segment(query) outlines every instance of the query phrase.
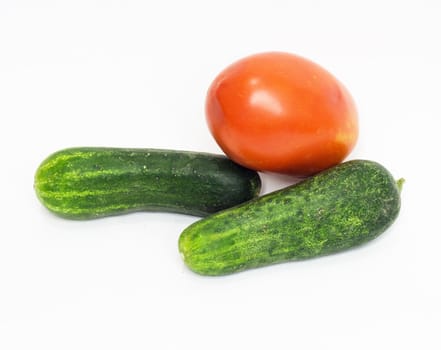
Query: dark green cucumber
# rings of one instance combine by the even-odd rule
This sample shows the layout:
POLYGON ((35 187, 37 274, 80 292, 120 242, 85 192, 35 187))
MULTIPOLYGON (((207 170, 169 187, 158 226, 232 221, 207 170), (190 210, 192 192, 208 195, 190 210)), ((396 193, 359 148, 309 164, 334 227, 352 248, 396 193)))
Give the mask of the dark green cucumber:
POLYGON ((222 275, 276 263, 322 256, 351 248, 373 239, 386 230, 396 218, 400 209, 400 193, 401 179, 397 183, 389 172, 378 163, 364 160, 354 160, 343 163, 296 184, 215 214, 194 223, 184 230, 179 239, 179 249, 187 266, 192 270, 203 275, 222 275))
POLYGON ((86 148, 82 147, 61 150, 48 157, 39 167, 36 173, 34 186, 38 197, 49 210, 63 217, 75 219, 87 219, 138 211, 162 211, 183 213, 200 216, 204 216, 249 200, 259 194, 261 183, 258 173, 245 168, 220 155, 183 151, 150 149, 102 148, 86 148))

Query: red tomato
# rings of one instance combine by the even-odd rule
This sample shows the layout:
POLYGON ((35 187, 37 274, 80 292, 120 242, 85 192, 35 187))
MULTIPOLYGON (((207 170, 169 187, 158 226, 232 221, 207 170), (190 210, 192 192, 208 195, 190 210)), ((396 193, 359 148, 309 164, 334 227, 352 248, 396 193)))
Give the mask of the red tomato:
POLYGON ((341 83, 322 67, 304 58, 288 53, 270 52, 250 56, 233 63, 218 75, 209 88, 206 101, 206 117, 210 131, 225 154, 238 163, 253 170, 276 172, 297 175, 310 175, 339 163, 352 151, 358 136, 358 124, 356 107, 349 93, 341 83))

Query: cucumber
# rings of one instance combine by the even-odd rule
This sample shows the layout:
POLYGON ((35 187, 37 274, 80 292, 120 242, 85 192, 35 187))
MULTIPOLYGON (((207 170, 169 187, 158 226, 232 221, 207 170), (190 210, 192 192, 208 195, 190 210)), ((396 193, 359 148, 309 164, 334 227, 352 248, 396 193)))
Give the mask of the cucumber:
POLYGON ((258 173, 245 168, 220 155, 196 152, 153 149, 103 148, 81 147, 61 150, 45 159, 36 171, 34 187, 39 200, 51 211, 65 218, 78 219, 88 219, 137 211, 159 211, 174 212, 200 216, 204 216, 249 200, 259 194, 261 183, 258 173))
POLYGON ((179 250, 187 266, 197 274, 218 276, 282 262, 311 258, 338 252, 354 247, 373 239, 386 230, 397 217, 400 209, 400 189, 403 179, 396 182, 390 173, 380 164, 366 160, 352 160, 338 165, 296 184, 212 215, 196 222, 182 232, 179 239, 179 250))

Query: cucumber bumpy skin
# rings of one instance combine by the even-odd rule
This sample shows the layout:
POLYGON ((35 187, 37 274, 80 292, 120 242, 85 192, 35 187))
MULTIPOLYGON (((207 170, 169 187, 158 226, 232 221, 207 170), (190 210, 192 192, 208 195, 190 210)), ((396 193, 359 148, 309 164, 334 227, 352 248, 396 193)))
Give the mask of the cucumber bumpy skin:
POLYGON ((138 211, 158 211, 175 212, 203 216, 228 208, 253 198, 259 194, 262 183, 257 172, 245 168, 233 162, 224 156, 207 153, 154 149, 102 148, 79 147, 66 149, 56 152, 43 161, 36 172, 34 186, 38 198, 49 210, 63 217, 73 219, 89 219, 138 211))
POLYGON ((187 266, 193 271, 202 275, 223 275, 272 264, 321 256, 349 249, 375 238, 387 229, 397 217, 400 209, 400 189, 403 179, 396 182, 390 173, 380 164, 365 160, 353 160, 338 165, 296 184, 215 214, 194 223, 184 230, 179 239, 179 250, 187 266))

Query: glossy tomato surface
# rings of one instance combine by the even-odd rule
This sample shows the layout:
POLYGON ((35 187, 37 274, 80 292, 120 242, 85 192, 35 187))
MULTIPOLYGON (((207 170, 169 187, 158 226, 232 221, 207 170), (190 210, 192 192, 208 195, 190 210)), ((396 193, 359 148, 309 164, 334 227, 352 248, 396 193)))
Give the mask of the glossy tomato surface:
POLYGON ((228 67, 217 76, 209 88, 206 101, 206 118, 211 133, 225 154, 238 163, 255 170, 284 173, 302 176, 315 173, 339 163, 348 155, 355 145, 358 135, 358 124, 356 107, 351 96, 344 86, 324 68, 300 56, 281 52, 269 52, 254 55, 241 59, 228 67))

